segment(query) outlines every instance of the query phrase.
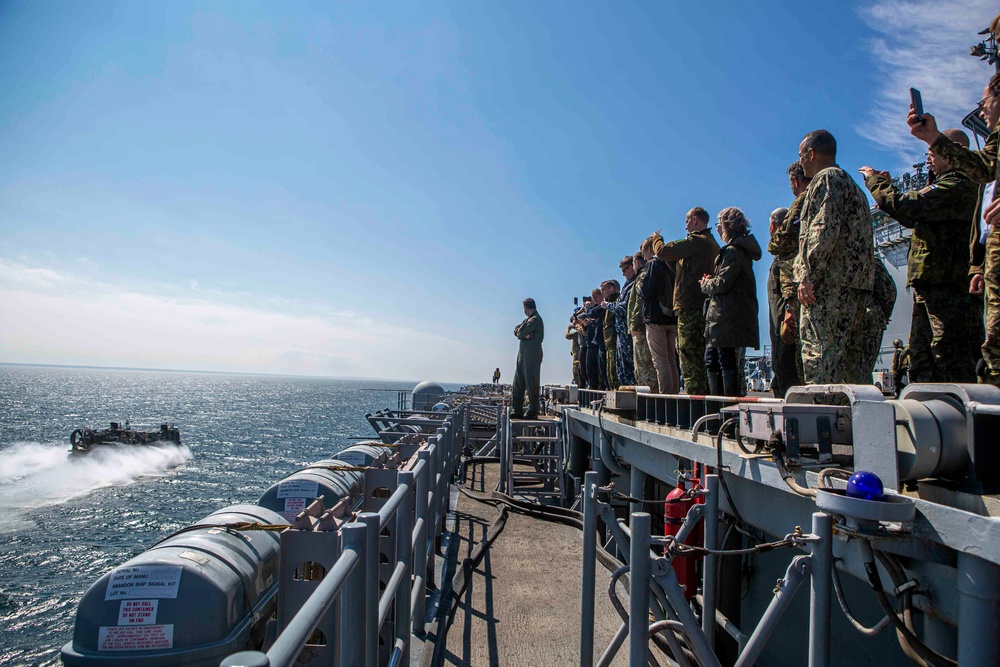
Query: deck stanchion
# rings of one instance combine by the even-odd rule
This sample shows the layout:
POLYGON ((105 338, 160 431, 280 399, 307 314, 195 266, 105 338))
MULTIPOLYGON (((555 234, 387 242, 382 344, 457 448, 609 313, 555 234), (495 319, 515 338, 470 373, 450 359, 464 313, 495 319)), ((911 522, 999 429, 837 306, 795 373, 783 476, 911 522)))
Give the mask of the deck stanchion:
POLYGON ((507 409, 505 408, 501 414, 500 427, 498 433, 498 449, 500 461, 500 478, 499 483, 501 492, 509 495, 510 491, 507 487, 507 480, 508 468, 506 436, 509 422, 507 409))
POLYGON ((648 650, 648 627, 651 565, 650 564, 650 543, 651 515, 644 512, 630 514, 631 536, 629 554, 630 573, 629 618, 629 667, 646 667, 648 650))
POLYGON ((1000 605, 1000 567, 970 553, 957 552, 957 571, 959 596, 958 665, 992 665, 1000 652, 1000 616, 996 613, 1000 605))
POLYGON ((810 612, 809 667, 828 667, 830 654, 831 593, 833 560, 832 549, 832 520, 830 516, 821 512, 812 513, 812 534, 820 539, 812 544, 812 566, 810 612))
MULTIPOLYGON (((639 499, 643 499, 647 474, 639 469, 633 464, 630 469, 630 495, 634 498, 639 499)), ((631 501, 629 508, 631 514, 644 511, 644 507, 642 502, 631 501)))
POLYGON ((582 595, 580 646, 580 667, 593 667, 594 641, 595 606, 597 526, 597 512, 595 494, 598 475, 594 472, 588 471, 585 475, 582 489, 583 519, 582 595))
POLYGON ((365 512, 358 515, 358 521, 366 525, 366 551, 367 559, 363 562, 365 575, 364 606, 364 619, 365 667, 376 667, 378 658, 379 618, 379 574, 380 556, 379 539, 381 527, 379 513, 371 512, 365 512))
POLYGON ((423 450, 417 453, 418 463, 415 469, 420 471, 415 474, 415 502, 416 510, 415 514, 416 536, 414 543, 414 562, 413 566, 414 580, 412 596, 414 596, 412 618, 413 632, 424 633, 427 568, 427 538, 429 523, 428 497, 432 472, 430 465, 430 458, 428 453, 423 450))
POLYGON ((438 531, 438 514, 437 510, 439 498, 438 491, 438 473, 440 468, 439 461, 441 449, 437 442, 437 435, 428 436, 428 445, 427 449, 429 453, 428 486, 429 493, 428 500, 428 548, 433 544, 436 549, 436 538, 438 531))
POLYGON ((453 439, 451 436, 451 429, 438 428, 437 433, 439 445, 443 445, 440 459, 441 469, 441 473, 439 485, 440 493, 440 502, 439 507, 440 525, 438 526, 437 533, 439 537, 443 531, 449 507, 449 488, 451 468, 453 439))
POLYGON ((367 551, 367 532, 369 528, 365 523, 358 521, 345 525, 342 529, 344 552, 353 551, 358 555, 357 564, 348 576, 340 598, 340 636, 352 640, 340 642, 340 665, 367 665, 366 651, 368 643, 365 639, 366 625, 365 615, 357 613, 359 609, 365 609, 366 563, 371 556, 367 551))
POLYGON ((407 486, 408 492, 403 496, 395 515, 395 538, 397 559, 404 564, 403 578, 396 593, 395 609, 396 642, 402 641, 404 646, 400 664, 410 665, 411 606, 413 561, 412 539, 414 520, 414 475, 412 471, 402 471, 397 474, 398 484, 407 486))
MULTIPOLYGON (((716 578, 718 557, 713 554, 709 554, 704 557, 703 578, 703 596, 702 629, 708 641, 708 645, 714 647, 716 631, 717 582, 716 578)), ((705 525, 704 536, 704 545, 707 550, 718 550, 719 511, 719 475, 705 475, 707 495, 706 493, 704 516, 705 525)))

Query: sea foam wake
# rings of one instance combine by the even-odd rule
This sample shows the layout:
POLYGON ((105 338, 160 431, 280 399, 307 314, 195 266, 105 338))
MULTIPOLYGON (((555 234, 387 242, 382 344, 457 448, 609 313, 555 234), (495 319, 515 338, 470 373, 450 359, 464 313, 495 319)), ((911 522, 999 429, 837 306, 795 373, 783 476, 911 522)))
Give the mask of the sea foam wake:
POLYGON ((84 495, 98 488, 131 484, 140 478, 159 475, 183 463, 192 456, 188 447, 175 445, 161 446, 99 446, 86 455, 69 455, 67 445, 60 443, 19 442, 0 451, 0 533, 26 526, 25 510, 55 504, 84 495))

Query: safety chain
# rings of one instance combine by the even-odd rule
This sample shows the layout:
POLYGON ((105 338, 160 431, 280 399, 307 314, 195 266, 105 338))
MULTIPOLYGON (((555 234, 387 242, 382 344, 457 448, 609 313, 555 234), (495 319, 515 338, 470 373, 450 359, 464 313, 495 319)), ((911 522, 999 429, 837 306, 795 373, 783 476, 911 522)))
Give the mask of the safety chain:
POLYGON ((693 487, 685 491, 683 495, 676 498, 669 499, 665 498, 661 499, 643 499, 634 497, 615 490, 613 482, 605 487, 597 487, 597 492, 608 493, 612 498, 639 504, 651 504, 655 505, 679 503, 692 500, 700 496, 706 495, 706 491, 699 487, 693 487))
POLYGON ((665 545, 667 553, 677 556, 701 556, 708 555, 727 556, 744 555, 754 553, 763 553, 781 548, 799 547, 808 542, 814 541, 814 536, 803 534, 801 528, 797 526, 794 532, 786 535, 784 539, 774 542, 762 543, 743 549, 724 550, 708 549, 698 546, 688 545, 677 541, 675 536, 666 536, 653 538, 652 542, 665 545))

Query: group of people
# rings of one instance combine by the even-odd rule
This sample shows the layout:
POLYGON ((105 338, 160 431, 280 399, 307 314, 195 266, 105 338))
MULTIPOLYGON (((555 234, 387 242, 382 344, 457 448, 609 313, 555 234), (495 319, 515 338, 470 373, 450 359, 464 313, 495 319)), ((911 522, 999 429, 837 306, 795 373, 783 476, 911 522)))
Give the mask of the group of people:
MULTIPOLYGON (((763 255, 744 212, 732 206, 717 213, 718 242, 709 226, 709 214, 702 208, 691 209, 686 216, 687 237, 666 243, 658 232, 643 240, 638 252, 620 261, 624 283, 607 279, 572 315, 565 336, 572 341, 574 382, 583 387, 601 389, 643 384, 660 393, 677 393, 682 381, 687 394, 740 395, 744 389, 739 379, 744 349, 759 348, 756 288, 753 265, 763 255)), ((912 134, 928 144, 929 185, 903 193, 888 173, 866 166, 859 169, 877 207, 911 231, 906 284, 912 289, 913 309, 907 355, 910 382, 986 382, 1000 386, 1000 236, 992 223, 1000 217, 1000 193, 993 190, 1000 173, 1000 75, 996 73, 984 90, 979 113, 991 131, 983 150, 971 151, 969 136, 961 129, 938 130, 934 116, 910 111, 906 121, 912 134)), ((773 256, 767 282, 774 393, 782 397, 790 386, 806 384, 870 384, 883 336, 897 298, 895 283, 874 248, 873 216, 866 193, 837 162, 837 143, 830 131, 817 130, 806 135, 799 145, 798 158, 787 170, 793 203, 770 214, 768 250, 773 256)))
POLYGON ((686 213, 686 237, 666 243, 658 231, 643 240, 637 253, 624 257, 619 263, 625 285, 614 279, 604 281, 572 315, 565 336, 572 341, 574 380, 581 388, 604 389, 641 385, 659 393, 677 393, 682 385, 689 395, 739 395, 745 392, 741 377, 743 350, 748 347, 759 348, 756 288, 753 263, 762 257, 761 248, 750 230, 750 222, 741 210, 733 206, 718 212, 716 227, 722 246, 712 233, 708 211, 697 206, 686 213))
MULTIPOLYGON (((697 206, 686 213, 686 237, 666 243, 658 231, 643 240, 638 251, 618 262, 624 281, 606 279, 572 314, 565 336, 572 341, 573 381, 580 387, 603 390, 643 384, 658 393, 735 396, 744 393, 741 373, 745 348, 759 349, 758 306, 753 265, 763 254, 744 213, 734 206, 718 211, 715 238, 706 209, 697 206)), ((912 291, 913 307, 908 349, 894 340, 893 376, 909 375, 910 382, 986 382, 1000 387, 1000 231, 1000 188, 1000 75, 991 78, 977 107, 990 132, 983 150, 971 151, 969 136, 960 129, 939 130, 934 116, 910 110, 906 120, 911 134, 927 144, 928 186, 903 193, 889 173, 866 166, 859 169, 877 207, 911 231, 906 284, 912 291)), ((787 174, 794 201, 770 213, 768 252, 773 256, 767 283, 774 394, 782 397, 791 386, 807 384, 869 384, 897 295, 895 283, 874 248, 874 218, 865 192, 837 162, 837 142, 830 132, 818 129, 804 136, 787 174)), ((522 345, 514 385, 514 410, 520 415, 524 391, 535 392, 528 411, 537 415, 537 366, 541 360, 541 320, 530 299, 525 301, 526 320, 514 330, 522 345)), ((1000 14, 990 24, 994 37, 1000 29, 1000 14)))

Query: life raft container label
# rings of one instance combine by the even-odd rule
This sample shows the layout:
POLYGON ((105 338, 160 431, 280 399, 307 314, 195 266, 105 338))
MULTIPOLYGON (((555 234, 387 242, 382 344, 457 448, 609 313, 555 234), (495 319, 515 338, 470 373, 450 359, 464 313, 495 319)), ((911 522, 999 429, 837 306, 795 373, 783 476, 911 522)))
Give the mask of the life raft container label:
POLYGON ((314 499, 318 496, 318 482, 314 481, 300 480, 291 480, 278 483, 277 498, 290 498, 294 497, 314 499))
POLYGON ((307 503, 306 498, 298 497, 285 498, 285 504, 284 511, 278 513, 290 522, 294 520, 296 516, 306 508, 307 503))
POLYGON ((173 648, 173 640, 174 624, 161 625, 117 626, 103 626, 99 627, 98 646, 98 651, 128 651, 173 648))
POLYGON ((336 455, 336 459, 341 461, 351 466, 359 467, 363 467, 367 465, 367 454, 359 451, 355 451, 353 452, 343 452, 336 455))
POLYGON ((179 583, 183 568, 179 566, 135 566, 119 568, 113 571, 107 585, 105 600, 152 598, 177 598, 179 583))
POLYGON ((158 605, 158 600, 154 599, 150 600, 124 600, 121 602, 118 621, 118 626, 149 625, 155 625, 158 605))

